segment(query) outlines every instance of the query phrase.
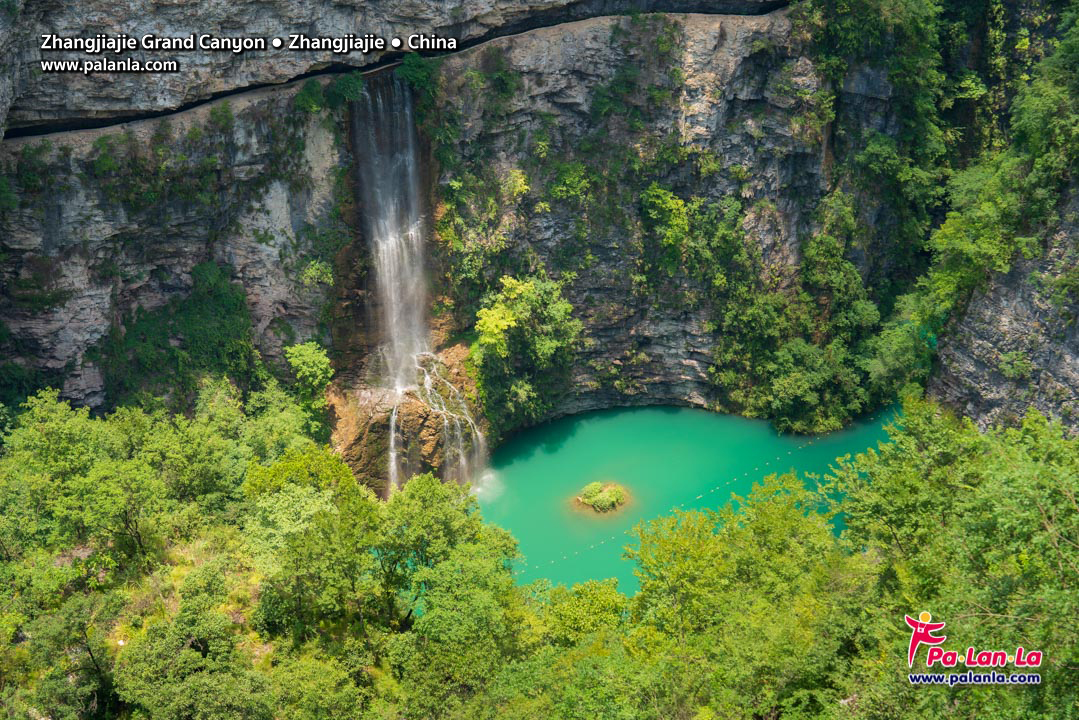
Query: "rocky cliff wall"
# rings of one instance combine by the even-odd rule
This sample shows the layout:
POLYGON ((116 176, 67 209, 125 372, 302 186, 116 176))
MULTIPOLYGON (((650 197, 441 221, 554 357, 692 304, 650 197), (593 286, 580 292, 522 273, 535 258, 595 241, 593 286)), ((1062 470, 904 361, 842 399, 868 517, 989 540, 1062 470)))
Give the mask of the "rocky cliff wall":
POLYGON ((211 259, 231 266, 246 293, 260 350, 271 360, 279 358, 283 343, 316 335, 328 289, 317 273, 305 272, 335 232, 337 246, 349 240, 338 213, 339 180, 348 160, 335 127, 325 119, 299 112, 292 105, 297 86, 283 86, 214 103, 161 120, 140 121, 121 126, 5 141, 0 147, 0 166, 16 196, 13 208, 0 211, 0 344, 5 362, 38 372, 52 382, 62 382, 64 397, 96 407, 104 402, 104 378, 90 351, 112 327, 120 327, 139 309, 153 310, 190 291, 192 267, 211 259))
MULTIPOLYGON (((418 82, 418 115, 431 149, 432 269, 434 276, 433 339, 455 383, 470 395, 472 379, 464 368, 468 348, 458 334, 471 331, 481 296, 497 286, 501 274, 545 273, 563 281, 563 293, 584 325, 582 343, 569 368, 570 381, 547 416, 625 405, 676 404, 717 407, 709 375, 717 336, 700 280, 681 273, 658 289, 641 286, 642 228, 637 220, 640 178, 588 171, 586 199, 566 199, 559 188, 562 174, 587 162, 614 170, 622 160, 641 163, 640 174, 710 203, 736 197, 745 209, 738 221, 767 281, 777 289, 791 283, 801 258, 800 241, 816 227, 812 212, 828 188, 826 132, 811 122, 815 101, 827 91, 819 74, 794 40, 785 11, 758 16, 681 14, 594 18, 498 39, 445 58, 425 86, 418 82), (603 119, 597 115, 596 98, 610 96, 627 107, 603 119)), ((335 442, 362 477, 377 477, 385 465, 385 442, 393 402, 363 377, 332 399, 338 421, 335 442)), ((437 418, 415 402, 399 408, 403 447, 398 450, 419 468, 438 467, 437 418)), ((847 94, 858 99, 863 88, 856 84, 847 94)))
POLYGON ((1051 238, 1049 249, 1040 259, 1018 261, 1009 273, 993 278, 988 288, 973 299, 963 316, 950 328, 940 348, 939 367, 930 384, 930 392, 982 426, 1015 424, 1032 406, 1050 417, 1055 417, 1074 430, 1079 428, 1079 285, 1079 192, 1073 192, 1063 211, 1063 221, 1051 238))
POLYGON ((25 0, 9 0, 0 9, 0 130, 5 126, 5 120, 12 104, 31 72, 31 35, 34 28, 40 20, 44 8, 40 5, 32 5, 27 9, 25 0))
MULTIPOLYGON (((658 290, 641 287, 642 231, 634 186, 639 175, 709 204, 735 198, 744 210, 739 222, 752 252, 761 254, 763 282, 776 289, 790 286, 801 258, 800 243, 815 230, 814 210, 829 187, 830 155, 819 104, 830 90, 795 39, 785 10, 758 16, 675 14, 637 18, 596 18, 498 40, 451 57, 441 66, 440 126, 428 130, 442 141, 436 153, 456 160, 444 166, 436 193, 440 218, 454 217, 455 228, 442 221, 438 246, 447 294, 467 295, 456 282, 481 256, 493 272, 477 281, 484 288, 497 287, 497 273, 543 271, 565 279, 564 293, 585 325, 583 347, 572 367, 572 389, 556 403, 555 415, 618 405, 669 403, 715 406, 708 373, 717 339, 700 281, 680 273, 658 290), (621 177, 591 176, 590 198, 577 204, 559 197, 559 173, 579 161, 613 169, 627 155, 641 166, 621 177), (623 105, 607 116, 596 105, 612 98, 623 105), (607 192, 620 182, 630 190, 607 192), (522 184, 511 198, 504 189, 522 184)), ((840 92, 844 111, 857 114, 853 124, 887 130, 890 87, 880 74, 860 67, 840 92)))
POLYGON ((143 0, 121 3, 104 2, 58 3, 47 0, 26 0, 18 26, 6 30, 0 24, 0 41, 19 51, 2 57, 11 63, 0 82, 10 84, 12 73, 26 77, 6 125, 12 127, 115 117, 128 118, 149 112, 172 110, 219 93, 264 84, 285 82, 331 65, 366 66, 399 56, 398 52, 336 54, 327 50, 296 52, 287 48, 230 52, 136 52, 117 55, 144 60, 177 60, 182 71, 152 75, 126 74, 36 73, 40 59, 83 59, 89 56, 75 52, 41 52, 37 37, 42 34, 76 37, 123 33, 139 38, 146 34, 172 38, 204 33, 225 37, 287 38, 291 33, 330 37, 369 33, 388 39, 420 33, 456 39, 461 45, 495 36, 597 15, 649 10, 755 13, 767 11, 781 4, 773 0, 470 0, 454 3, 419 0, 349 0, 324 4, 292 0, 270 3, 253 1, 171 2, 143 0))

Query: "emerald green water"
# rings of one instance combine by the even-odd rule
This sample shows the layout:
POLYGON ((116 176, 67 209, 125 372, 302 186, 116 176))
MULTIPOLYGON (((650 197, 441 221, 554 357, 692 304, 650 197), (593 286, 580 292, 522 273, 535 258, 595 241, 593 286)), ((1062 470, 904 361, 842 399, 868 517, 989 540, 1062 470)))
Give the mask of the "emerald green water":
POLYGON ((838 456, 861 452, 888 438, 883 426, 895 418, 892 410, 833 434, 814 437, 778 435, 767 422, 687 408, 652 407, 603 411, 560 419, 521 433, 499 448, 492 458, 491 469, 476 491, 485 519, 511 531, 518 540, 524 559, 516 568, 518 580, 525 583, 541 578, 568 585, 592 579, 618 577, 620 589, 631 595, 638 589, 632 563, 622 558, 623 548, 631 541, 627 532, 642 519, 650 519, 678 508, 718 508, 729 502, 732 493, 746 495, 754 482, 773 472, 825 473, 838 456), (615 513, 601 514, 575 507, 572 499, 585 484, 594 481, 615 481, 625 486, 632 496, 629 504, 615 513))

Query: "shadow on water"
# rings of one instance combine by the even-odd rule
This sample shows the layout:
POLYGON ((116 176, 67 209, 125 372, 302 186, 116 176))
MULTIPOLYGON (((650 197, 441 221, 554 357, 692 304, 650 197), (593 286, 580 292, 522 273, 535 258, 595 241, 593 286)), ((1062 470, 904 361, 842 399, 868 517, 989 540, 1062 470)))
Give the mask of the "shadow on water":
MULTIPOLYGON (((549 454, 559 453, 588 423, 615 419, 620 416, 633 414, 640 411, 642 407, 634 407, 608 408, 560 418, 516 431, 493 452, 492 463, 496 467, 506 459, 512 457, 516 461, 528 461, 538 452, 549 454)), ((645 406, 649 410, 665 415, 676 416, 686 408, 675 406, 661 405, 659 406, 645 406)))
POLYGON ((515 431, 492 453, 491 464, 496 468, 510 458, 517 462, 524 462, 533 459, 538 453, 552 454, 557 452, 578 433, 586 418, 582 416, 572 416, 515 431))

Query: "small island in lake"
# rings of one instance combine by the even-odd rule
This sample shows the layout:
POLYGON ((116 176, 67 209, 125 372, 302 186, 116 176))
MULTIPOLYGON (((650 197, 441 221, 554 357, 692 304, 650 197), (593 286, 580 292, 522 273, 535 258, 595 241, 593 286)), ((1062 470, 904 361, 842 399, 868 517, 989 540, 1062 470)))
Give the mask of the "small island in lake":
POLYGON ((597 512, 607 512, 615 510, 626 503, 628 498, 628 493, 624 487, 616 483, 610 482, 606 483, 592 482, 585 486, 575 500, 580 504, 588 506, 597 512))

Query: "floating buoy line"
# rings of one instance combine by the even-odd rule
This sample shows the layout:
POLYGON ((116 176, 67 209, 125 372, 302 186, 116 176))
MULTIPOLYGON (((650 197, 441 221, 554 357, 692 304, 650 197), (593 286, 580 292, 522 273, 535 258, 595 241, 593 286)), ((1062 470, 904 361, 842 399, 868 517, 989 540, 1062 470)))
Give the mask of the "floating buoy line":
MULTIPOLYGON (((546 563, 530 564, 521 560, 518 564, 521 570, 528 568, 547 569, 559 562, 564 561, 588 551, 583 549, 569 554, 565 554, 560 558, 553 559, 546 563)), ((747 471, 740 476, 735 476, 714 486, 705 493, 698 494, 693 500, 703 499, 706 494, 711 494, 729 486, 736 481, 748 477, 751 472, 747 471)), ((616 542, 620 535, 616 533, 588 546, 589 551, 605 544, 609 541, 616 542)), ((799 451, 813 444, 816 440, 809 440, 793 450, 788 450, 786 456, 792 455, 794 451, 799 451)), ((772 463, 780 461, 784 457, 781 453, 773 459, 765 462, 763 467, 767 469, 772 463)), ((679 503, 671 507, 671 511, 686 509, 687 502, 679 503)), ((624 536, 629 535, 630 531, 626 530, 620 534, 624 536)), ((760 472, 760 466, 754 468, 752 472, 760 472)))

